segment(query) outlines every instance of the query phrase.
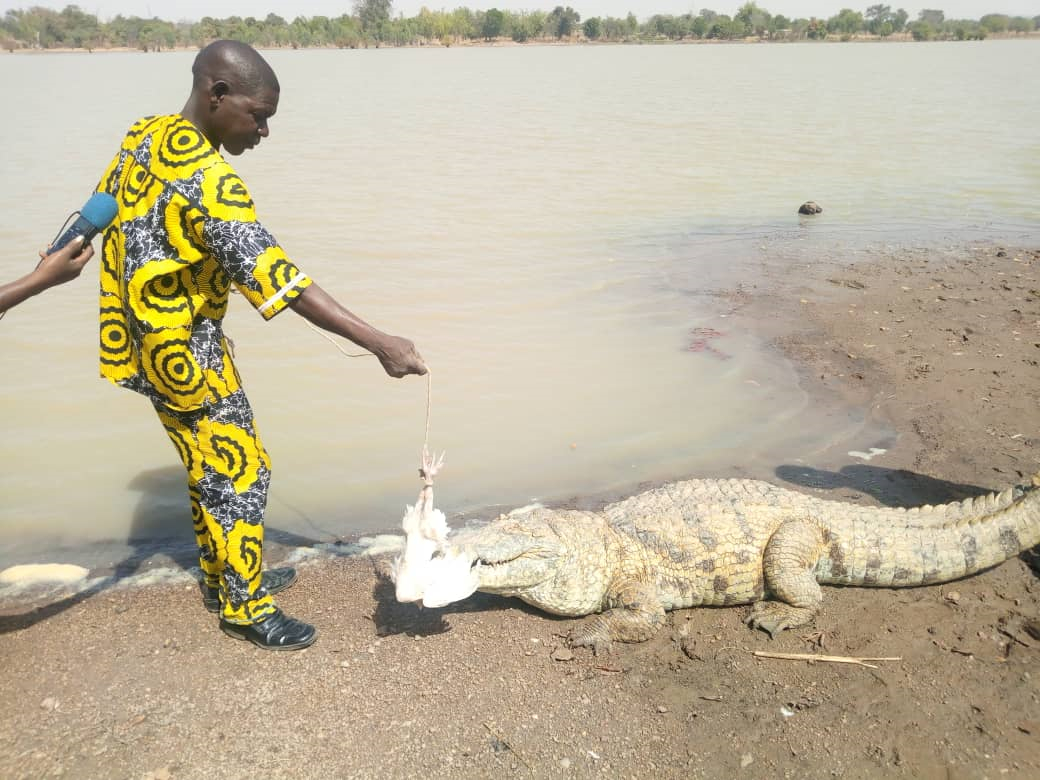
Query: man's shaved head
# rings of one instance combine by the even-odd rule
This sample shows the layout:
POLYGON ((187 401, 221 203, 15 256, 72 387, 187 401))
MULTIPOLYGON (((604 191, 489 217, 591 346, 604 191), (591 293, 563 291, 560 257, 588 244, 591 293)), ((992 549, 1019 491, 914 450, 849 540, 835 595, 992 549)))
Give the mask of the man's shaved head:
POLYGON ((193 86, 182 115, 196 126, 218 150, 222 147, 232 155, 238 155, 258 145, 270 132, 268 123, 277 111, 280 94, 280 86, 272 68, 254 48, 239 41, 219 40, 203 48, 196 57, 192 66, 193 86))
POLYGON ((232 40, 218 40, 201 49, 192 66, 193 80, 193 89, 207 90, 214 82, 224 81, 236 92, 255 94, 264 88, 280 93, 280 87, 274 71, 258 52, 247 44, 232 40))

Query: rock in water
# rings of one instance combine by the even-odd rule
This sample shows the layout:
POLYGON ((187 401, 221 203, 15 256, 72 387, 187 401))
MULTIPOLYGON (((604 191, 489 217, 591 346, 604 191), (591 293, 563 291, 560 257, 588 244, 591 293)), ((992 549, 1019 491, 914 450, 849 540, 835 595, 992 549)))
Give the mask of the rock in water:
POLYGON ((86 568, 76 565, 51 563, 49 564, 26 564, 12 566, 0 572, 0 584, 28 586, 42 584, 57 584, 68 585, 85 580, 89 573, 86 568))

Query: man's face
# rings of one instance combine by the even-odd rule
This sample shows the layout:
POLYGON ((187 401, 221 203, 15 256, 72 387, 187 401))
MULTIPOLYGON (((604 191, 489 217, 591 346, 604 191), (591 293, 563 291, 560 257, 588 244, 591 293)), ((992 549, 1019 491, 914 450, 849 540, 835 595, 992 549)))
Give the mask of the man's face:
POLYGON ((278 91, 263 86, 254 93, 232 92, 220 97, 214 117, 214 123, 219 139, 219 146, 223 146, 228 153, 234 156, 242 154, 245 150, 254 148, 261 140, 270 134, 268 120, 276 113, 279 97, 278 91))

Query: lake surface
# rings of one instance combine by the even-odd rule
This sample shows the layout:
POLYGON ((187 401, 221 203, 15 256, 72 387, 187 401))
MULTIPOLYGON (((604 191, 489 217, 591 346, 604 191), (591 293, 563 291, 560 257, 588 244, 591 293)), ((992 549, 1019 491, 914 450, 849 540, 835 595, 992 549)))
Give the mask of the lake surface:
MULTIPOLYGON (((455 522, 531 501, 625 491, 645 481, 734 472, 767 477, 780 463, 819 463, 827 452, 867 449, 894 434, 865 424, 866 410, 818 408, 799 387, 795 370, 744 328, 731 329, 719 290, 753 281, 757 263, 849 254, 869 245, 1040 237, 1040 106, 1035 87, 1040 47, 1034 40, 931 44, 621 46, 268 52, 282 84, 282 101, 268 140, 236 162, 265 222, 299 264, 350 309, 385 330, 413 338, 432 369, 429 443, 448 452, 435 501, 455 522), (825 206, 822 216, 800 222, 795 209, 810 198, 825 206)), ((0 566, 39 560, 72 560, 160 540, 190 541, 183 471, 147 401, 97 378, 96 262, 80 280, 29 301, 0 321, 0 566)), ((420 487, 415 472, 427 424, 427 380, 386 378, 373 358, 346 358, 290 311, 267 324, 238 298, 226 325, 275 470, 267 527, 305 542, 395 528, 420 487)), ((0 79, 8 114, 0 129, 0 238, 4 281, 28 271, 67 215, 85 201, 130 124, 141 115, 179 111, 189 91, 192 54, 0 55, 0 79)))

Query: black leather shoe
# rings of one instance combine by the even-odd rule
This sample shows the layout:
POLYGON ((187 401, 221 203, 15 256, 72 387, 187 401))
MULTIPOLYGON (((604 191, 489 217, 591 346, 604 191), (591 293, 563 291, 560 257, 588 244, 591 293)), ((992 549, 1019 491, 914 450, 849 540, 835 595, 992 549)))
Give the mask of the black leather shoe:
POLYGON ((262 648, 276 650, 292 650, 305 648, 313 644, 317 637, 317 632, 314 626, 286 616, 279 608, 262 622, 246 625, 231 624, 221 620, 220 625, 223 632, 237 639, 248 640, 262 648))
MULTIPOLYGON (((273 595, 285 590, 296 582, 298 576, 297 572, 292 566, 267 570, 262 573, 262 584, 269 594, 273 595)), ((204 607, 210 612, 215 613, 220 612, 219 592, 218 588, 207 586, 203 580, 200 585, 204 607)))

